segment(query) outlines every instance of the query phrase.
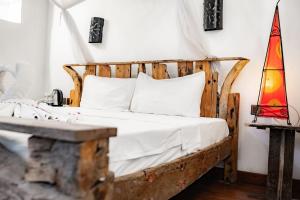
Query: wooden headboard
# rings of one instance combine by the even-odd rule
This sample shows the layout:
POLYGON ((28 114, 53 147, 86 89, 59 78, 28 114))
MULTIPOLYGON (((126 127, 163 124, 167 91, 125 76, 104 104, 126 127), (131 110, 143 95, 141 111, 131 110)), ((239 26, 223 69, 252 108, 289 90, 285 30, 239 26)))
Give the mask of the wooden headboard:
POLYGON ((178 76, 180 77, 202 71, 204 71, 206 75, 206 83, 201 102, 201 117, 220 117, 225 119, 227 114, 227 108, 228 96, 231 90, 231 86, 240 72, 249 61, 248 59, 239 57, 229 57, 227 58, 210 58, 203 60, 166 60, 144 61, 122 62, 91 63, 89 64, 70 64, 64 65, 64 68, 72 78, 74 83, 74 89, 71 90, 70 95, 70 105, 76 107, 80 105, 82 90, 84 79, 87 75, 97 75, 103 77, 112 77, 112 67, 115 67, 115 77, 120 78, 128 78, 132 77, 132 68, 137 67, 137 72, 146 72, 146 65, 151 65, 152 71, 152 77, 156 79, 166 79, 170 78, 168 71, 168 65, 172 65, 176 64, 178 69, 178 76), (227 76, 222 86, 220 94, 218 92, 218 72, 215 72, 212 68, 212 62, 221 62, 222 61, 237 61, 227 76), (74 69, 80 67, 86 67, 83 76, 80 76, 78 72, 74 69))

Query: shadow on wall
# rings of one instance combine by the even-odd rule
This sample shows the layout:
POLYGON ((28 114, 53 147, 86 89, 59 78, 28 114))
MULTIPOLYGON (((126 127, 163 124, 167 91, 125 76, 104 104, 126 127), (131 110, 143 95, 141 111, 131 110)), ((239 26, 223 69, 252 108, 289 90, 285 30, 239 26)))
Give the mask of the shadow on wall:
POLYGON ((73 18, 69 12, 68 9, 69 9, 86 0, 52 0, 52 1, 55 5, 61 9, 61 13, 65 21, 65 22, 70 34, 70 44, 72 45, 72 49, 75 57, 80 61, 83 63, 93 62, 94 60, 84 40, 81 36, 78 28, 73 18))

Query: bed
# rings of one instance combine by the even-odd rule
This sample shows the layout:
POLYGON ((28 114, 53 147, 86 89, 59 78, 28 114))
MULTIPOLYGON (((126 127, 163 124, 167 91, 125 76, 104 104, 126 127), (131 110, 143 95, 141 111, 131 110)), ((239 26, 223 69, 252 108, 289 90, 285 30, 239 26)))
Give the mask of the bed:
MULTIPOLYGON (((235 182, 237 178, 238 122, 239 102, 239 94, 230 94, 231 86, 241 70, 249 61, 244 58, 214 58, 203 60, 171 60, 127 62, 97 63, 84 65, 76 64, 63 66, 65 70, 70 74, 74 83, 74 88, 70 93, 70 107, 53 109, 44 105, 44 109, 60 116, 70 116, 65 121, 71 122, 71 131, 65 128, 62 122, 42 122, 38 124, 19 119, 13 120, 2 119, 0 123, 2 129, 33 134, 28 141, 30 159, 26 166, 25 179, 33 184, 50 183, 60 193, 74 199, 168 199, 177 194, 219 163, 224 160, 224 177, 227 182, 235 182), (111 111, 95 113, 93 109, 84 109, 79 107, 82 94, 82 86, 87 75, 96 75, 106 77, 112 77, 112 66, 115 66, 115 76, 119 78, 130 78, 134 66, 141 72, 146 72, 147 65, 151 65, 152 75, 155 79, 164 79, 169 78, 168 68, 169 64, 177 64, 178 70, 178 76, 183 76, 204 70, 206 76, 205 87, 202 97, 201 110, 201 117, 197 118, 157 115, 111 111), (60 153, 66 152, 66 145, 74 150, 68 152, 72 154, 84 153, 84 157, 80 156, 65 166, 49 163, 49 158, 44 156, 49 139, 54 140, 58 143, 65 142, 60 153), (229 73, 223 84, 220 92, 218 94, 218 73, 213 71, 211 63, 221 61, 237 61, 229 73), (63 177, 57 177, 58 172, 69 166, 77 172, 63 177), (85 66, 85 70, 82 76, 74 69, 85 66), (49 136, 43 132, 55 131, 59 133, 49 136), (86 168, 87 157, 95 158, 90 163, 86 168), (89 130, 99 133, 98 137, 90 135, 89 130), (98 159, 96 152, 102 146, 101 155, 98 159), (77 126, 84 126, 84 131, 78 132, 77 126), (118 135, 115 139, 116 129, 111 127, 118 127, 118 135), (47 165, 42 165, 44 159, 48 159, 47 165), (92 140, 99 140, 95 145, 92 140), (73 148, 80 143, 80 148, 73 148), (80 165, 77 168, 71 165, 80 165), (103 126, 96 128, 97 124, 103 126), (79 167, 80 174, 76 171, 79 167), (108 137, 110 139, 108 148, 108 137), (92 152, 91 148, 95 148, 92 152)), ((16 151, 21 157, 26 150, 27 145, 24 140, 19 142, 23 148, 16 151)), ((55 152, 51 152, 51 162, 58 163, 57 159, 67 159, 54 157, 55 152)), ((22 117, 21 111, 18 116, 22 117)), ((21 108, 26 110, 26 106, 21 108)))

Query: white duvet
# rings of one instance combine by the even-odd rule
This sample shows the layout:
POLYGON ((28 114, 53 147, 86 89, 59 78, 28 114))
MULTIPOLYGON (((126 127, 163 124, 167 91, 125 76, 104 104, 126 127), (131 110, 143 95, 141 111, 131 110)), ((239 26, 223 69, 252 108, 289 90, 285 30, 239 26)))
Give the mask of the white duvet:
MULTIPOLYGON (((203 148, 220 141, 228 135, 229 131, 225 120, 213 118, 193 118, 174 116, 170 116, 124 112, 98 110, 78 108, 64 107, 51 107, 45 104, 38 105, 33 102, 19 102, 17 103, 10 103, 10 108, 7 113, 12 110, 15 117, 46 119, 64 121, 68 123, 79 123, 106 126, 118 127, 118 133, 116 137, 110 139, 109 154, 110 162, 114 169, 110 169, 115 172, 117 176, 126 174, 134 170, 122 166, 122 163, 127 163, 131 160, 135 162, 140 159, 144 161, 147 157, 153 161, 146 161, 148 165, 138 164, 142 167, 151 167, 165 161, 169 161, 183 155, 194 152, 196 150, 203 148), (177 151, 170 156, 166 156, 166 152, 175 152, 175 148, 177 151), (155 157, 160 155, 166 157, 166 159, 155 157)), ((21 135, 13 133, 0 132, 0 141, 8 148, 26 159, 28 155, 26 148, 28 135, 21 135)), ((0 111, 1 116, 4 113, 0 111)), ((136 166, 133 167, 138 170, 136 166)))

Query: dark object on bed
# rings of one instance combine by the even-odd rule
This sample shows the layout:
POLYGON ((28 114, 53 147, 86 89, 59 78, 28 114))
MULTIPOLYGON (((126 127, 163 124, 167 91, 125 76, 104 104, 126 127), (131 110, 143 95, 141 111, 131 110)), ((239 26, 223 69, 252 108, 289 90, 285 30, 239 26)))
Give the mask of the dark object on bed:
POLYGON ((103 18, 98 17, 94 17, 91 19, 91 23, 89 37, 89 43, 102 43, 103 32, 104 20, 103 18))
POLYGON ((220 30, 224 29, 223 28, 223 0, 205 0, 204 3, 204 27, 205 31, 220 30))
POLYGON ((52 94, 52 100, 53 100, 51 104, 49 105, 54 106, 63 106, 63 93, 62 91, 58 89, 55 89, 53 90, 51 96, 52 94))
POLYGON ((68 101, 66 100, 65 100, 63 96, 63 92, 62 91, 58 89, 54 89, 51 94, 47 95, 40 100, 39 102, 43 102, 51 106, 59 107, 64 105, 64 102, 68 101))

